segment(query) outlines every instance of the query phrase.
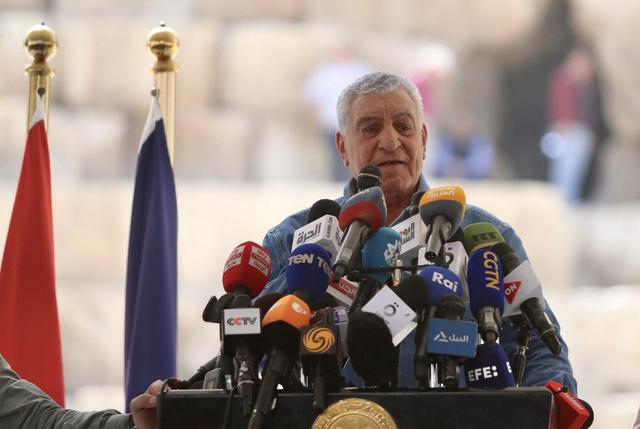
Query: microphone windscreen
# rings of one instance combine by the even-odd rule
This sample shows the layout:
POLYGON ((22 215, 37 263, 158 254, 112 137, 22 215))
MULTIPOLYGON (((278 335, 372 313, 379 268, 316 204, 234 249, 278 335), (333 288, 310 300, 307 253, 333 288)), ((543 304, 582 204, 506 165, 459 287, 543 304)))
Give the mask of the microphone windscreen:
POLYGON ((356 187, 359 192, 366 189, 376 186, 382 186, 382 172, 377 166, 373 165, 365 165, 360 171, 356 179, 356 187))
POLYGON ((421 275, 409 275, 400 282, 393 290, 411 309, 417 313, 428 299, 428 285, 421 275))
POLYGON ((464 370, 467 386, 472 388, 491 389, 500 389, 510 387, 514 387, 515 383, 508 358, 504 350, 500 344, 489 345, 485 343, 477 346, 476 351, 476 356, 464 363, 464 370))
POLYGON ((293 293, 298 290, 305 290, 311 293, 315 301, 321 299, 327 290, 331 270, 329 253, 319 245, 312 243, 308 243, 295 248, 291 253, 285 273, 288 293, 293 293))
POLYGON ((335 201, 330 199, 321 199, 312 205, 309 211, 308 216, 308 224, 326 215, 331 215, 338 218, 340 213, 341 209, 340 205, 335 201))
POLYGON ((272 305, 263 318, 262 323, 263 331, 271 324, 282 322, 291 326, 298 330, 309 324, 311 317, 311 311, 308 305, 301 299, 293 295, 285 295, 285 296, 272 305))
POLYGON ((470 255, 475 251, 481 248, 493 246, 494 244, 505 241, 502 235, 493 224, 486 222, 480 222, 466 226, 463 231, 464 236, 464 240, 463 242, 468 255, 470 255))
POLYGON ((365 272, 369 268, 384 268, 393 267, 400 255, 401 245, 401 238, 398 232, 388 227, 382 227, 366 241, 362 249, 362 265, 367 277, 371 278, 381 283, 385 283, 392 273, 390 271, 380 272, 365 272))
POLYGON ((504 311, 504 302, 505 298, 504 289, 504 280, 501 263, 498 257, 493 251, 486 249, 480 249, 469 257, 467 269, 467 279, 471 309, 474 314, 479 310, 485 307, 499 308, 501 315, 504 311))
POLYGON ((393 377, 398 365, 395 351, 390 332, 385 323, 380 317, 372 313, 359 311, 355 311, 350 315, 348 324, 347 347, 349 355, 353 368, 363 379, 367 386, 387 384, 393 377))
POLYGON ((361 221, 369 225, 372 233, 376 232, 379 228, 385 225, 387 212, 383 191, 378 185, 359 192, 354 195, 347 200, 342 208, 339 218, 339 225, 342 231, 346 231, 351 223, 357 220, 361 221))
POLYGON ((277 321, 263 327, 261 335, 262 349, 267 351, 271 346, 281 350, 288 356, 292 356, 297 353, 299 346, 300 330, 284 321, 277 321))
POLYGON ((466 196, 463 189, 457 186, 444 186, 440 187, 432 188, 425 192, 420 201, 419 208, 420 216, 427 225, 431 224, 434 216, 443 215, 448 219, 452 226, 451 232, 454 232, 461 225, 466 207, 466 196))
POLYGON ((224 265, 222 282, 224 290, 229 293, 234 293, 238 289, 254 298, 259 294, 267 283, 271 267, 271 259, 266 249, 260 245, 250 240, 239 245, 232 251, 224 265))
POLYGON ((461 298, 463 297, 463 287, 460 278, 453 272, 445 268, 437 266, 427 266, 420 271, 419 276, 423 278, 427 285, 428 289, 427 300, 424 302, 428 305, 438 305, 444 297, 453 294, 461 298))

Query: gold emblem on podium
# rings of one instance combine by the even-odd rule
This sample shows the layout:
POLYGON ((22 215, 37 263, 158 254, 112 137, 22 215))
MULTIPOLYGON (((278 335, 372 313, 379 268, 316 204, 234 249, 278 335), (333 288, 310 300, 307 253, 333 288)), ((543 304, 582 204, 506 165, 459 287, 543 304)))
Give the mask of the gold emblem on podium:
POLYGON ((332 404, 320 415, 316 419, 312 425, 312 429, 397 429, 397 426, 391 415, 382 407, 374 402, 363 399, 355 398, 342 400, 332 404))

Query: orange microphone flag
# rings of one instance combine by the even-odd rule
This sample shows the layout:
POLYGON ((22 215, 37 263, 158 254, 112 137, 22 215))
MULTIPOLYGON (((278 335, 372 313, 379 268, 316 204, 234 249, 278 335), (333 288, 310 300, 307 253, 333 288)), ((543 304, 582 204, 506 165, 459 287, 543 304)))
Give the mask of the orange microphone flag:
POLYGON ((19 375, 35 384, 55 400, 59 405, 64 406, 64 389, 60 334, 55 287, 54 254, 49 153, 41 98, 37 97, 37 106, 28 132, 23 161, 0 269, 0 352, 19 375))

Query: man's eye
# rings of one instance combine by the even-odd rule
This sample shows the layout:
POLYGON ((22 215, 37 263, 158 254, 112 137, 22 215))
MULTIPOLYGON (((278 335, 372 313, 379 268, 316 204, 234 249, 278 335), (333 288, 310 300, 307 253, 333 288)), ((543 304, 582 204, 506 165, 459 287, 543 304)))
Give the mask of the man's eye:
POLYGON ((372 127, 367 127, 363 129, 363 134, 368 135, 375 135, 377 131, 377 127, 370 126, 372 127))
POLYGON ((398 124, 396 127, 397 131, 404 134, 410 133, 413 131, 413 127, 409 124, 398 124))

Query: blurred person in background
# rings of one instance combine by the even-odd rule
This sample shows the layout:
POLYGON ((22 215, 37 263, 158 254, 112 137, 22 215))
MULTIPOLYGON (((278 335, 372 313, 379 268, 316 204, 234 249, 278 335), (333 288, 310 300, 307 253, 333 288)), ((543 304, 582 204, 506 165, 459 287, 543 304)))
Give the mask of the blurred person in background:
POLYGON ((432 155, 435 159, 435 167, 434 176, 439 177, 454 177, 474 180, 488 178, 493 170, 495 162, 495 144, 493 140, 479 131, 475 121, 470 112, 463 110, 454 115, 440 136, 440 145, 432 155))
MULTIPOLYGON (((432 151, 437 152, 441 142, 441 133, 445 121, 444 116, 445 106, 443 105, 450 80, 457 68, 457 61, 454 51, 447 45, 435 42, 430 42, 419 48, 411 57, 404 68, 404 73, 416 86, 421 97, 424 121, 429 124, 429 145, 432 151)), ((424 175, 434 174, 437 167, 437 160, 433 157, 427 157, 423 166, 424 175)))
POLYGON ((550 159, 549 174, 549 181, 558 187, 569 204, 578 202, 588 195, 594 183, 601 146, 606 142, 609 132, 603 113, 599 81, 597 77, 595 60, 591 51, 584 46, 579 45, 571 49, 564 60, 556 69, 549 80, 547 113, 548 119, 548 130, 541 140, 541 150, 550 159))
POLYGON ((88 429, 156 429, 156 396, 160 393, 163 382, 158 380, 150 385, 146 392, 131 400, 131 414, 122 414, 115 410, 110 410, 83 412, 62 408, 46 394, 35 385, 26 380, 20 378, 11 368, 5 359, 0 354, 0 428, 31 429, 60 429, 65 428, 88 429))
POLYGON ((371 68, 366 62, 358 58, 350 47, 341 46, 336 49, 311 72, 304 84, 304 92, 306 100, 314 110, 315 117, 322 130, 323 137, 327 145, 331 161, 331 171, 330 180, 335 181, 342 181, 348 178, 341 161, 334 149, 337 127, 337 119, 335 107, 340 93, 344 87, 356 79, 370 72, 371 68))

